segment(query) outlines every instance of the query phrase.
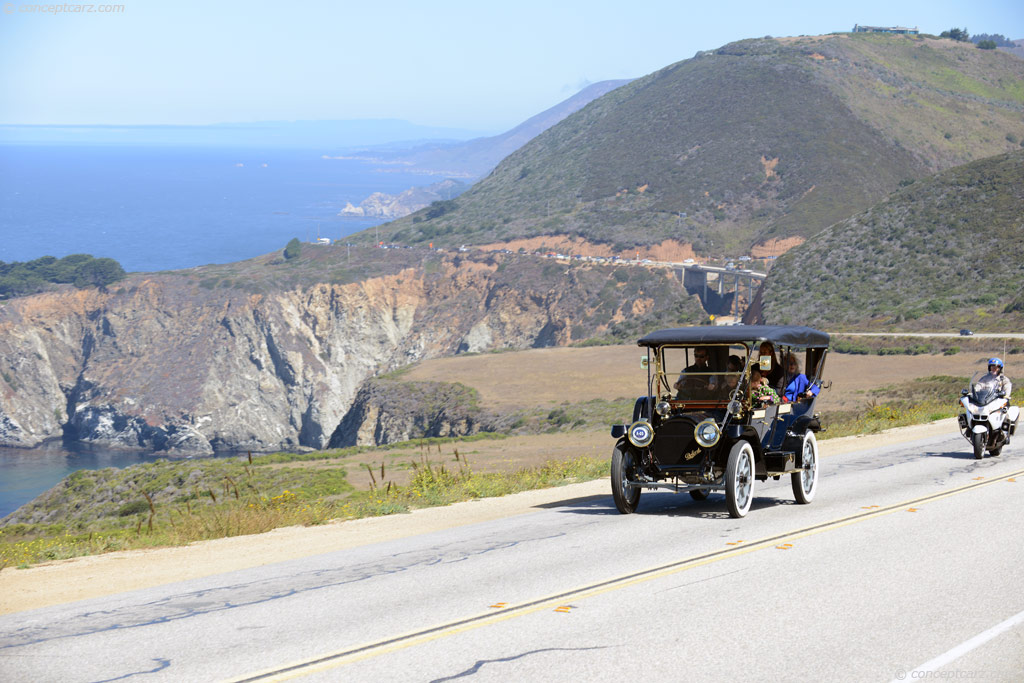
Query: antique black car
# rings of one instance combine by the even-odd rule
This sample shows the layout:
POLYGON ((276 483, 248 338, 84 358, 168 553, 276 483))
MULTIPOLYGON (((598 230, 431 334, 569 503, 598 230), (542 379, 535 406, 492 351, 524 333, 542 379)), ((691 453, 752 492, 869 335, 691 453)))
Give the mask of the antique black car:
POLYGON ((819 454, 815 434, 822 429, 815 407, 820 391, 830 385, 821 381, 830 335, 804 326, 737 326, 676 328, 652 332, 637 342, 648 351, 641 361, 648 374, 647 394, 635 402, 631 424, 614 425, 611 433, 617 440, 612 456, 611 483, 616 508, 623 514, 635 512, 643 489, 665 489, 687 493, 697 500, 706 500, 711 492, 723 491, 731 517, 744 517, 750 508, 756 482, 789 474, 797 503, 810 503, 817 491, 819 454))

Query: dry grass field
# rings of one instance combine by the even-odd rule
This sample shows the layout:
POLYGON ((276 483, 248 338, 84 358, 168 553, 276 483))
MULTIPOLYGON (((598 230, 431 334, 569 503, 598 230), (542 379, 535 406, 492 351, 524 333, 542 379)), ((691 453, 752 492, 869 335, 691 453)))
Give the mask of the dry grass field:
MULTIPOLYGON (((644 394, 646 375, 639 362, 645 351, 633 345, 584 348, 553 348, 441 358, 420 363, 401 373, 402 380, 460 382, 479 391, 483 405, 498 412, 539 406, 545 408, 597 399, 631 398, 644 394)), ((984 354, 893 356, 844 355, 832 353, 826 361, 825 377, 833 382, 831 389, 823 393, 818 405, 824 411, 854 409, 886 397, 869 391, 917 378, 938 375, 968 376, 985 365, 984 354)), ((565 460, 582 457, 610 458, 613 441, 607 428, 575 430, 445 445, 426 452, 431 461, 458 469, 455 452, 476 472, 506 471, 540 465, 550 460, 565 460)), ((386 467, 384 479, 403 486, 410 474, 407 463, 425 455, 424 449, 398 447, 384 452, 346 457, 349 480, 358 487, 370 486, 370 478, 365 465, 372 465, 378 477, 381 463, 386 467)))
MULTIPOLYGON (((413 367, 401 376, 405 380, 461 382, 480 392, 483 404, 497 410, 576 403, 600 398, 609 399, 640 396, 645 393, 646 371, 641 369, 640 360, 646 351, 634 345, 582 348, 548 348, 523 351, 451 357, 427 361, 413 367)), ((843 355, 832 353, 826 361, 825 378, 833 382, 831 389, 822 395, 819 405, 822 410, 843 410, 857 407, 869 401, 868 391, 887 385, 933 375, 969 376, 984 366, 987 356, 982 354, 894 356, 843 355)))

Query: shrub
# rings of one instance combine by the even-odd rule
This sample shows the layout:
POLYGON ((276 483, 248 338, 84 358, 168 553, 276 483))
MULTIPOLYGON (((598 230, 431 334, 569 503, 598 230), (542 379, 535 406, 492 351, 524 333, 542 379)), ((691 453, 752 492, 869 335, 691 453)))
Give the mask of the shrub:
POLYGON ((952 29, 941 32, 939 38, 949 38, 956 41, 963 42, 970 42, 970 35, 967 29, 952 28, 952 29))
POLYGON ((76 270, 74 285, 79 288, 91 286, 104 287, 125 277, 126 273, 122 267, 116 260, 109 258, 92 259, 81 264, 76 270))
POLYGON ((425 220, 432 220, 440 217, 450 212, 455 210, 458 206, 455 200, 439 200, 431 203, 428 207, 425 213, 425 220))
POLYGON ((60 259, 50 256, 46 256, 27 262, 0 263, 0 296, 18 296, 36 293, 45 290, 48 283, 71 283, 80 288, 91 286, 104 287, 125 277, 126 273, 122 267, 116 260, 109 258, 94 258, 88 254, 73 254, 60 259))
POLYGON ((301 252, 301 244, 298 238, 292 238, 288 243, 284 251, 284 257, 287 259, 292 259, 298 257, 301 252))
POLYGON ((124 517, 145 512, 149 510, 149 504, 144 500, 136 500, 121 506, 117 512, 117 516, 124 517))

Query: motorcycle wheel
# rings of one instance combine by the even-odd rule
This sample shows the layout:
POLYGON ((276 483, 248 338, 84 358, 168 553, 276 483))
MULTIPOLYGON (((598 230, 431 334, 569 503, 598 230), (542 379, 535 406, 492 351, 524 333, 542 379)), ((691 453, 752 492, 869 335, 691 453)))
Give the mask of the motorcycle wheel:
POLYGON ((986 442, 986 435, 982 433, 972 433, 972 442, 975 459, 980 460, 983 458, 986 442))

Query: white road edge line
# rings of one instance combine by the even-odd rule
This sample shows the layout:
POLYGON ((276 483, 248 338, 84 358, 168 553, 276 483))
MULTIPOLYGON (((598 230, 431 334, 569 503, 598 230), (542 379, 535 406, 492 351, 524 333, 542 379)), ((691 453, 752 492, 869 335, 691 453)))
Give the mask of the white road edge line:
POLYGON ((934 672, 987 642, 1020 623, 1024 623, 1024 611, 1017 614, 979 634, 931 660, 919 666, 901 679, 895 679, 890 683, 897 683, 908 678, 912 680, 923 678, 921 674, 934 672))

